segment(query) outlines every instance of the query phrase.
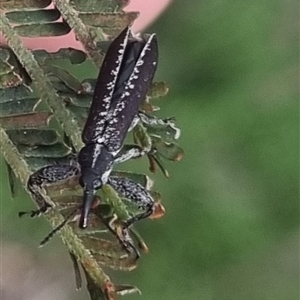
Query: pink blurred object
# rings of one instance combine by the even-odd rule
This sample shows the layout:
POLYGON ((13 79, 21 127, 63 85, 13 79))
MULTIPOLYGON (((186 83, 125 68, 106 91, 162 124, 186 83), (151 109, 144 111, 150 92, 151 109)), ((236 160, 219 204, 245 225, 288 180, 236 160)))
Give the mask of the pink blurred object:
POLYGON ((139 32, 141 31, 152 23, 167 7, 174 0, 153 0, 149 1, 141 0, 131 0, 130 4, 125 8, 125 11, 139 11, 140 15, 138 19, 137 19, 132 27, 133 31, 135 32, 139 32))
MULTIPOLYGON (((141 31, 154 21, 167 7, 173 0, 153 0, 149 1, 141 0, 131 0, 130 3, 124 10, 128 12, 131 11, 136 11, 140 12, 138 19, 133 23, 132 30, 136 33, 141 31)), ((50 52, 54 52, 58 51, 62 47, 72 47, 77 49, 84 50, 80 42, 76 41, 74 34, 71 32, 68 34, 63 36, 50 38, 46 37, 42 38, 21 38, 27 48, 32 49, 44 49, 50 52)), ((0 32, 0 44, 6 44, 5 40, 0 32)))

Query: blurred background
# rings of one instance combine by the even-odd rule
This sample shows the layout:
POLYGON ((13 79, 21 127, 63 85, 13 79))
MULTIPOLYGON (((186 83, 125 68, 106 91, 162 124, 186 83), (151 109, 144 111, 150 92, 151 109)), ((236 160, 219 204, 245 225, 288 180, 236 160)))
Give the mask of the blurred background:
MULTIPOLYGON (((299 300, 299 131, 298 81, 299 77, 298 1, 259 0, 247 1, 180 1, 175 1, 147 31, 157 33, 160 49, 159 66, 156 79, 167 81, 170 87, 169 95, 156 103, 161 107, 160 116, 175 116, 182 131, 182 136, 179 142, 186 152, 180 163, 166 163, 171 176, 167 181, 160 173, 151 176, 155 181, 155 187, 163 194, 163 203, 167 211, 164 218, 154 221, 146 220, 137 226, 150 248, 149 254, 142 256, 137 269, 130 273, 110 273, 115 282, 134 284, 142 290, 142 295, 125 296, 124 299, 154 300, 158 299, 173 300, 185 299, 208 300, 299 300)), ((38 250, 37 245, 51 228, 43 218, 34 220, 17 218, 18 211, 33 208, 26 192, 19 188, 17 198, 11 201, 6 171, 1 159, 0 191, 1 195, 1 283, 3 291, 10 290, 9 294, 1 294, 4 300, 50 300, 89 299, 85 289, 76 293, 71 262, 64 246, 57 236, 44 248, 38 250)))

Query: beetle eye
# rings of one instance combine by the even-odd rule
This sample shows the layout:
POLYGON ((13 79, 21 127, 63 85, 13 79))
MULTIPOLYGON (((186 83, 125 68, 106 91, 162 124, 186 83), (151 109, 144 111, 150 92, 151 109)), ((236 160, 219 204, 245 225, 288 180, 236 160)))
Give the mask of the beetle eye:
POLYGON ((98 190, 99 189, 100 189, 102 185, 102 181, 100 179, 96 179, 95 181, 94 179, 93 186, 94 184, 94 189, 98 190))

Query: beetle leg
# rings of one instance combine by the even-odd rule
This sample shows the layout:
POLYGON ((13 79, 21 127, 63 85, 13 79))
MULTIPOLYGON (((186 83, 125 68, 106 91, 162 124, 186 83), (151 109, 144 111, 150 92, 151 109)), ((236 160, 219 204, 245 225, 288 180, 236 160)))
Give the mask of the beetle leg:
POLYGON ((141 147, 137 145, 125 145, 119 153, 115 160, 114 159, 114 163, 121 163, 126 161, 130 159, 137 158, 143 156, 149 152, 146 151, 141 147))
POLYGON ((170 126, 175 132, 174 139, 178 139, 180 136, 181 132, 180 130, 176 125, 174 121, 175 121, 175 119, 171 117, 169 118, 161 119, 151 115, 149 115, 143 112, 139 111, 138 117, 143 124, 150 126, 170 126))
POLYGON ((161 119, 151 115, 151 116, 139 110, 138 117, 142 123, 149 125, 163 125, 161 126, 167 125, 171 122, 174 121, 174 118, 171 118, 161 119))
POLYGON ((143 124, 150 126, 170 126, 176 132, 174 138, 177 139, 179 138, 181 133, 180 129, 176 126, 175 122, 175 118, 171 117, 163 119, 155 117, 156 116, 149 115, 141 111, 139 111, 139 113, 135 115, 135 116, 128 130, 129 131, 131 131, 140 122, 143 124))
POLYGON ((103 213, 104 206, 108 207, 109 212, 111 208, 110 205, 106 204, 102 204, 101 208, 100 205, 94 208, 93 211, 96 216, 99 217, 102 222, 118 240, 120 243, 129 254, 134 254, 136 258, 139 258, 140 256, 138 249, 135 247, 134 243, 129 234, 128 229, 124 230, 123 225, 118 218, 116 214, 112 214, 114 215, 108 217, 104 214, 103 213))
POLYGON ((19 217, 27 213, 30 213, 31 217, 37 216, 47 211, 47 209, 52 206, 45 200, 45 198, 42 193, 43 186, 49 184, 64 180, 77 174, 78 172, 78 168, 74 166, 63 164, 65 165, 57 165, 47 166, 40 169, 31 175, 27 183, 27 187, 32 196, 36 202, 39 208, 38 210, 34 210, 30 212, 19 212, 19 217))
POLYGON ((137 221, 146 218, 151 215, 154 211, 154 201, 152 197, 148 191, 141 185, 127 178, 112 176, 108 178, 108 183, 120 194, 130 201, 136 204, 138 208, 143 210, 143 212, 132 217, 125 221, 125 227, 128 227, 137 221))
POLYGON ((130 131, 140 122, 140 118, 138 114, 136 114, 133 119, 131 124, 128 130, 129 131, 130 131))

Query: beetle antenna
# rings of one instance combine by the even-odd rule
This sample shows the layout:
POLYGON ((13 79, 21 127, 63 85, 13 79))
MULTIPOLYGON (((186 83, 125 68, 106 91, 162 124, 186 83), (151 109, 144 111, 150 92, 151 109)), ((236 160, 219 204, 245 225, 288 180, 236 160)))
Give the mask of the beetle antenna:
POLYGON ((37 217, 41 214, 45 213, 48 209, 49 208, 53 207, 52 206, 46 203, 46 204, 41 207, 40 208, 36 210, 26 211, 20 211, 18 214, 19 217, 22 217, 24 215, 29 214, 31 218, 37 217))
POLYGON ((76 290, 80 290, 82 286, 82 279, 79 267, 78 262, 75 255, 73 253, 69 252, 69 254, 71 258, 73 265, 75 273, 75 280, 76 286, 76 290))
POLYGON ((63 222, 62 222, 56 227, 40 242, 39 247, 42 247, 49 242, 56 233, 60 231, 73 216, 77 213, 78 209, 77 207, 76 209, 72 211, 69 215, 68 214, 63 222))
POLYGON ((42 212, 41 210, 32 210, 30 211, 20 211, 18 214, 19 217, 21 217, 25 215, 30 215, 30 218, 38 217, 42 212))

